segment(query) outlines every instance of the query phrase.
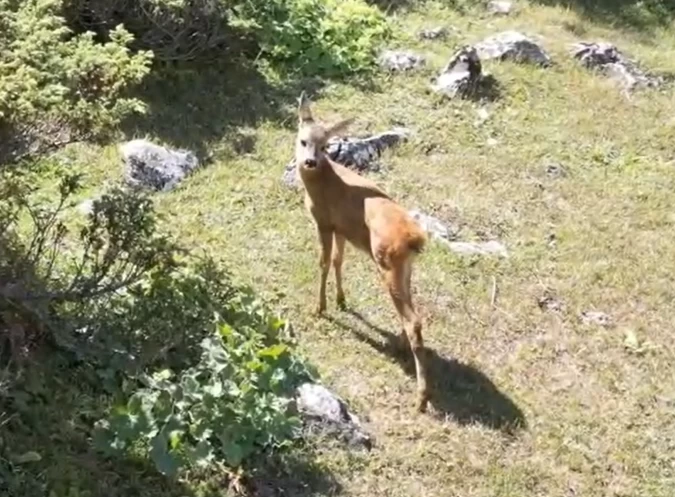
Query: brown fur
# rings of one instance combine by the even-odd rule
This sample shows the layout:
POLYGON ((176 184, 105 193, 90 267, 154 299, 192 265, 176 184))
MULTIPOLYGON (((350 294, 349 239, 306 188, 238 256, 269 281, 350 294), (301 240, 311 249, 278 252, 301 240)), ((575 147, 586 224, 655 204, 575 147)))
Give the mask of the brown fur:
POLYGON ((305 205, 315 222, 321 247, 319 298, 317 311, 320 315, 326 308, 325 288, 331 260, 335 269, 338 305, 343 307, 345 303, 341 272, 345 240, 371 256, 389 292, 402 322, 401 344, 412 349, 416 365, 418 392, 417 410, 425 411, 428 399, 425 352, 421 330, 422 325, 412 303, 411 286, 412 261, 417 254, 423 251, 426 241, 426 235, 408 213, 372 181, 333 161, 324 153, 328 138, 344 129, 350 121, 343 121, 327 128, 315 123, 304 95, 300 99, 299 115, 300 119, 296 147, 296 161, 299 175, 305 187, 305 205))

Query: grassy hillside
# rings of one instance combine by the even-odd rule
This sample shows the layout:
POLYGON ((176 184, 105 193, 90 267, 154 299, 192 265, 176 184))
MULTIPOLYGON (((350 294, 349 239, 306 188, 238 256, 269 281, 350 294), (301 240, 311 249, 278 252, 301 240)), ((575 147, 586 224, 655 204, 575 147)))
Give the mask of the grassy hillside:
MULTIPOLYGON (((284 495, 417 496, 634 496, 667 497, 675 491, 675 349, 673 345, 675 246, 675 90, 643 91, 626 100, 611 82, 578 66, 567 54, 570 42, 606 39, 650 69, 675 73, 675 27, 667 9, 651 12, 648 5, 626 19, 628 6, 588 8, 582 2, 520 1, 511 16, 495 17, 437 2, 389 9, 389 17, 399 33, 394 45, 427 55, 427 68, 407 75, 379 75, 372 81, 289 83, 282 78, 262 78, 236 66, 181 73, 168 80, 146 83, 150 115, 126 131, 178 146, 186 146, 210 157, 210 163, 173 192, 156 196, 166 227, 188 247, 211 254, 292 320, 304 352, 319 369, 325 381, 353 405, 376 440, 371 454, 356 454, 332 447, 311 449, 314 466, 295 473, 295 483, 271 477, 269 486, 287 489, 284 495), (460 258, 434 243, 419 260, 414 278, 415 296, 425 321, 424 335, 432 356, 433 404, 429 414, 420 416, 412 411, 415 389, 412 363, 393 354, 390 341, 399 330, 395 312, 367 257, 348 247, 344 272, 349 311, 338 312, 331 298, 326 320, 312 317, 318 274, 318 250, 313 227, 303 209, 301 193, 286 189, 278 180, 292 152, 295 122, 294 99, 304 87, 313 93, 316 114, 326 119, 356 115, 355 133, 375 132, 402 125, 415 131, 411 142, 383 157, 384 171, 372 176, 406 207, 421 209, 459 227, 462 240, 500 239, 510 251, 508 260, 460 258), (539 38, 557 63, 549 69, 493 62, 483 64, 499 82, 499 97, 491 102, 445 101, 428 91, 429 80, 445 63, 458 45, 510 28, 539 38), (419 28, 453 25, 458 31, 446 41, 417 41, 419 28), (607 327, 582 323, 580 313, 594 310, 606 312, 613 322, 607 327), (560 311, 543 310, 537 302, 548 295, 563 303, 560 311), (564 175, 549 174, 549 165, 561 165, 564 175), (478 109, 489 112, 488 120, 479 124, 478 109)), ((66 481, 62 495, 115 495, 121 472, 87 459, 93 470, 81 471, 80 451, 73 449, 52 476, 66 481)), ((85 172, 89 196, 122 175, 116 146, 74 145, 60 155, 85 172)), ((200 479, 189 475, 175 495, 200 495, 200 479)), ((131 487, 146 495, 165 495, 152 476, 148 482, 131 487)), ((80 442, 75 427, 61 426, 69 448, 80 442)), ((81 398, 65 398, 60 405, 82 412, 81 398)), ((210 481, 212 495, 222 494, 215 478, 210 481)), ((129 475, 150 474, 138 466, 129 475)))

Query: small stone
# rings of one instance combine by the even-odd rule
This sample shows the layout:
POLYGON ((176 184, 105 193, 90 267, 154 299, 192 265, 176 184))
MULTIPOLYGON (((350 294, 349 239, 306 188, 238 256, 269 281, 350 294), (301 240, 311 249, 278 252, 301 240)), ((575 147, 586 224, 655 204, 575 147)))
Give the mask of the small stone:
POLYGON ((479 126, 483 124, 489 119, 490 115, 489 111, 488 110, 484 108, 480 108, 477 112, 478 117, 476 123, 479 126))
POLYGON ((486 140, 486 144, 491 147, 497 146, 499 142, 498 141, 497 139, 491 137, 486 140))
POLYGON ((607 327, 611 325, 611 318, 606 313, 598 311, 583 311, 580 316, 583 323, 588 325, 595 324, 600 326, 607 327))
POLYGON ((625 330, 624 346, 628 349, 635 351, 639 349, 640 345, 639 341, 635 332, 631 329, 625 330))
POLYGON ((546 174, 553 178, 558 178, 565 177, 567 173, 565 169, 561 164, 557 163, 548 163, 546 166, 546 174))
POLYGON ((411 52, 403 51, 398 51, 386 50, 378 57, 378 63, 383 69, 391 71, 408 71, 420 68, 426 64, 426 60, 423 56, 415 54, 411 52))
POLYGON ((508 257, 508 251, 504 245, 497 241, 489 241, 487 242, 448 242, 446 245, 454 252, 461 255, 496 255, 502 257, 508 257))
POLYGON ((409 214, 431 238, 436 240, 442 243, 451 250, 461 255, 496 255, 504 257, 509 256, 506 248, 500 243, 496 241, 480 242, 465 242, 455 241, 459 233, 459 229, 448 225, 435 217, 425 214, 418 210, 410 210, 409 214))
POLYGON ((442 27, 428 28, 430 29, 423 29, 418 33, 418 37, 423 40, 444 40, 448 38, 450 32, 448 28, 440 26, 442 27))
POLYGON ((493 0, 488 3, 488 9, 490 13, 494 14, 498 14, 505 15, 510 13, 512 9, 512 2, 500 0, 493 0))
POLYGON ((487 38, 481 42, 475 45, 478 55, 483 59, 487 60, 492 59, 505 60, 509 60, 520 63, 529 63, 545 67, 551 66, 551 59, 544 49, 531 39, 521 33, 514 31, 506 31, 487 38))
POLYGON ((457 227, 450 226, 435 217, 425 214, 418 210, 414 209, 409 211, 409 215, 414 219, 427 234, 433 238, 449 241, 456 239, 459 231, 457 227))
POLYGON ((371 437, 363 431, 360 421, 356 415, 351 413, 343 400, 323 386, 313 383, 304 383, 296 390, 296 403, 298 411, 303 419, 306 430, 312 433, 319 431, 323 433, 336 435, 352 445, 370 449, 372 445, 371 437))
POLYGON ((154 144, 146 140, 140 139, 129 141, 119 146, 123 162, 126 168, 125 177, 127 183, 132 186, 152 189, 158 191, 167 191, 172 189, 189 174, 199 166, 199 162, 194 153, 186 150, 174 150, 154 144))
POLYGON ((542 311, 561 312, 564 308, 564 303, 557 297, 548 293, 538 299, 538 305, 542 311))

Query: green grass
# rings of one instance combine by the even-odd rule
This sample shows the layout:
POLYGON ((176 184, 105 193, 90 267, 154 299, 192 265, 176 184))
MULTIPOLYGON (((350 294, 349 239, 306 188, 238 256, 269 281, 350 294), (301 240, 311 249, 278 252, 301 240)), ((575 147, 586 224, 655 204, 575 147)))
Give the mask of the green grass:
MULTIPOLYGON (((675 91, 642 91, 627 101, 609 81, 579 68, 567 54, 568 45, 577 40, 607 39, 651 69, 675 72, 675 26, 659 27, 649 33, 624 30, 564 8, 520 3, 517 16, 493 18, 465 15, 435 2, 416 11, 396 10, 390 15, 402 33, 396 44, 427 54, 430 67, 415 74, 377 77, 371 84, 330 83, 315 87, 315 114, 326 119, 356 115, 355 132, 375 132, 402 124, 415 130, 414 140, 384 157, 385 172, 372 176, 406 207, 419 208, 461 226, 462 240, 495 238, 505 242, 512 256, 507 260, 461 259, 434 243, 418 262, 414 276, 415 297, 424 319, 426 344, 432 350, 433 406, 428 415, 413 414, 415 386, 410 363, 392 355, 388 340, 399 331, 395 313, 367 257, 347 248, 344 278, 350 312, 338 312, 331 298, 327 320, 312 317, 318 282, 318 249, 313 226, 304 211, 301 194, 282 187, 279 177, 293 149, 294 99, 303 85, 259 80, 247 86, 241 76, 215 71, 175 79, 168 87, 147 85, 154 99, 149 118, 130 131, 209 153, 212 161, 173 192, 156 196, 167 226, 185 246, 213 255, 293 321, 305 354, 317 365, 325 381, 356 408, 377 442, 370 455, 352 454, 333 446, 312 448, 313 462, 333 483, 302 488, 298 484, 285 495, 414 496, 671 496, 675 491, 675 350, 673 346, 675 247, 675 91), (500 82, 500 97, 494 102, 443 101, 428 91, 428 82, 461 42, 472 42, 507 28, 539 36, 557 64, 548 70, 491 61, 484 65, 500 82), (461 33, 447 42, 418 42, 416 29, 440 24, 455 25, 461 33), (581 324, 578 314, 586 310, 602 310, 613 318, 614 326, 606 328, 581 324), (550 291, 566 304, 561 313, 541 311, 536 300, 550 291), (548 163, 563 164, 567 176, 553 179, 545 173, 548 163), (632 350, 623 343, 631 330, 645 350, 632 350), (485 124, 475 125, 480 106, 491 113, 485 124)), ((116 148, 86 146, 74 146, 63 153, 88 173, 89 194, 121 176, 116 148)), ((80 477, 79 487, 99 496, 96 458, 88 458, 94 477, 80 477)), ((68 454, 48 467, 57 483, 62 479, 61 465, 77 467, 68 454)), ((199 478, 189 476, 175 495, 198 495, 199 478)), ((146 495, 164 495, 147 469, 146 495)))

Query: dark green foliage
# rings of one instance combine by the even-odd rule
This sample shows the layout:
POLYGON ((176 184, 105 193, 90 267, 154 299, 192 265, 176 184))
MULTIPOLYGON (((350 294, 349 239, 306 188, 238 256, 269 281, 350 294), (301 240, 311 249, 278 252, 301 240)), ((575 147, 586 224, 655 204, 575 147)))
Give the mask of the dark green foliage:
POLYGON ((116 25, 111 27, 108 40, 104 43, 97 43, 90 32, 74 36, 61 15, 61 0, 28 0, 24 1, 0 0, 0 163, 12 160, 75 140, 102 136, 113 128, 127 115, 143 110, 143 103, 129 96, 128 90, 149 72, 152 53, 142 51, 131 53, 127 47, 133 38, 123 27, 116 25))
POLYGON ((361 71, 370 67, 373 63, 376 49, 391 33, 382 12, 360 0, 268 0, 264 1, 242 2, 234 8, 236 25, 253 31, 259 42, 261 53, 272 60, 283 62, 308 74, 342 75, 361 71))
POLYGON ((244 57, 276 64, 289 71, 305 75, 342 76, 364 71, 372 67, 377 49, 391 32, 381 11, 360 0, 86 0, 0 0, 0 163, 16 161, 74 141, 107 137, 128 116, 145 111, 145 103, 132 95, 134 88, 151 71, 151 60, 171 61, 201 59, 234 59, 244 57))
POLYGON ((118 291, 138 281, 150 270, 167 271, 173 264, 174 247, 168 239, 156 232, 156 221, 151 199, 137 193, 114 189, 94 201, 86 222, 81 228, 66 223, 64 216, 79 185, 79 176, 62 173, 55 203, 39 198, 32 175, 6 172, 0 176, 0 292, 0 347, 15 353, 37 339, 36 335, 47 333, 47 338, 70 341, 67 331, 55 316, 81 303, 109 298, 118 291))
POLYGON ((161 473, 174 473, 184 466, 202 467, 214 459, 234 468, 258 451, 281 447, 293 437, 297 423, 287 408, 295 386, 311 376, 305 365, 292 352, 285 321, 270 314, 251 292, 234 286, 227 275, 208 259, 202 260, 181 251, 167 238, 158 234, 152 200, 137 192, 114 189, 95 200, 83 226, 63 221, 79 185, 79 176, 57 173, 61 178, 55 203, 41 199, 28 174, 6 173, 2 179, 0 250, 0 344, 4 349, 4 361, 15 365, 16 376, 0 378, 9 382, 20 379, 23 365, 20 357, 46 344, 94 372, 97 388, 124 401, 123 406, 113 408, 109 423, 104 423, 96 438, 108 449, 136 448, 151 458, 161 473))
POLYGON ((136 47, 152 51, 159 60, 187 60, 206 57, 221 58, 224 53, 233 53, 243 46, 249 56, 266 58, 312 74, 346 74, 362 70, 371 65, 376 47, 390 33, 382 13, 362 0, 145 0, 138 1, 120 0, 67 0, 66 10, 70 23, 79 29, 94 31, 103 39, 107 39, 113 26, 121 23, 134 34, 136 47))
POLYGON ((267 448, 277 448, 286 444, 294 435, 299 422, 290 414, 288 406, 295 386, 310 375, 303 363, 293 356, 289 347, 278 334, 284 325, 283 321, 267 317, 259 304, 247 297, 239 296, 231 301, 230 310, 241 314, 238 319, 233 317, 234 326, 220 321, 216 330, 201 340, 201 358, 196 364, 178 373, 165 369, 142 377, 143 387, 132 394, 126 403, 115 408, 109 420, 100 424, 97 439, 99 446, 107 451, 134 448, 148 454, 160 472, 173 475, 182 467, 205 467, 216 459, 235 469, 257 452, 267 448))

